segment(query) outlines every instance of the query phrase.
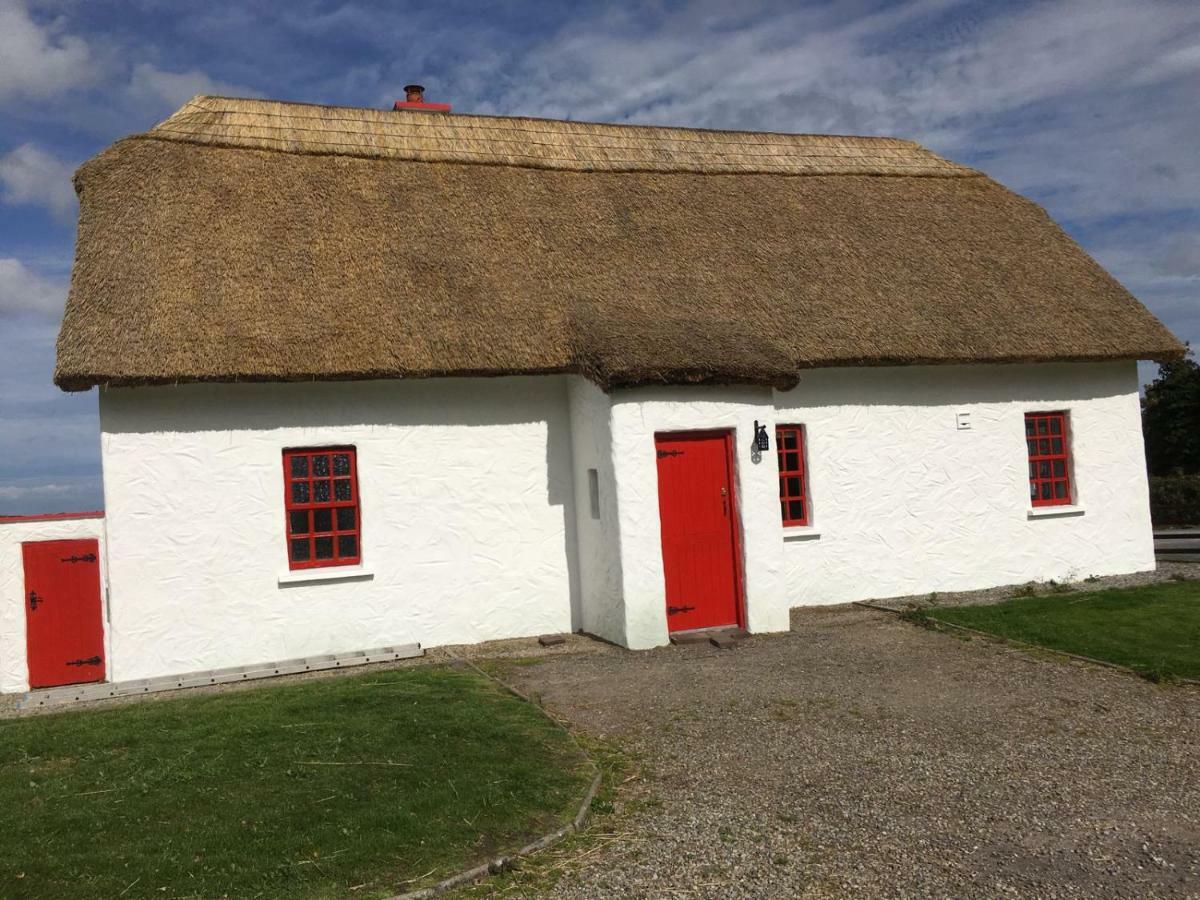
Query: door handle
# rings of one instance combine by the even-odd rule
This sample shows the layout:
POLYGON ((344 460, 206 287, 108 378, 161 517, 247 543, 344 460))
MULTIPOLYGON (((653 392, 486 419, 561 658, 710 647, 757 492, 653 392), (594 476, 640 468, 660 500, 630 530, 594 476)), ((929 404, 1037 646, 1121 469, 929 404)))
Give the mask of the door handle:
POLYGON ((44 598, 39 598, 35 591, 30 591, 29 596, 29 604, 31 610, 36 610, 39 602, 44 598))

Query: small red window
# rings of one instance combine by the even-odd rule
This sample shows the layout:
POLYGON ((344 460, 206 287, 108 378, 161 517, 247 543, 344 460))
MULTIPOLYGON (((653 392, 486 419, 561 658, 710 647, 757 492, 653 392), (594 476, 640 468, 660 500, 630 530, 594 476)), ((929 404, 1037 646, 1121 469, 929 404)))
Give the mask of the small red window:
POLYGON ((809 524, 807 481, 804 448, 804 431, 802 426, 777 426, 776 438, 779 478, 779 493, 783 526, 805 526, 809 524))
POLYGON ((1069 505, 1072 501, 1069 467, 1067 416, 1065 412, 1042 412, 1025 414, 1025 425, 1028 454, 1030 497, 1033 506, 1069 505))
POLYGON ((283 455, 288 556, 290 569, 299 569, 357 564, 361 561, 361 535, 355 449, 351 447, 285 450, 283 455))

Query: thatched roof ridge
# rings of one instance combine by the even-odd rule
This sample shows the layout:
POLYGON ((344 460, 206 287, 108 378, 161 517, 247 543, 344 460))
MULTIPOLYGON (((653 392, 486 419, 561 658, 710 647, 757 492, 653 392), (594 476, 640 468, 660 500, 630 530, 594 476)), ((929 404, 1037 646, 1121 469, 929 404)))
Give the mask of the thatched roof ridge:
POLYGON ((419 161, 509 165, 567 171, 734 173, 928 175, 974 175, 973 170, 941 158, 914 142, 895 138, 784 134, 593 123, 532 118, 471 115, 436 115, 406 110, 376 110, 198 95, 143 136, 225 147, 419 161))
POLYGON ((1183 347, 1149 312, 1059 229, 1040 208, 974 171, 943 160, 909 141, 767 135, 365 110, 198 97, 151 132, 118 142, 82 167, 75 178, 81 201, 75 270, 59 343, 56 382, 65 389, 194 381, 347 379, 578 372, 605 386, 696 382, 792 385, 803 368, 816 366, 1175 358, 1183 347))

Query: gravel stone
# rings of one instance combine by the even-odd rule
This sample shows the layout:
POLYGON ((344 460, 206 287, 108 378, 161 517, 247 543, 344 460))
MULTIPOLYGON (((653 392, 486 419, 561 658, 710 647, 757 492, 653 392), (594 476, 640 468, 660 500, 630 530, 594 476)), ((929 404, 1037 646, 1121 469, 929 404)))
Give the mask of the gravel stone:
POLYGON ((645 652, 566 654, 506 669, 505 677, 585 733, 615 742, 639 761, 640 776, 617 790, 614 813, 591 826, 613 834, 566 864, 565 874, 546 889, 558 898, 635 897, 1200 897, 1200 689, 1152 684, 1128 674, 922 629, 886 613, 850 606, 795 610, 791 634, 750 637, 733 654, 702 645, 671 646, 645 652))

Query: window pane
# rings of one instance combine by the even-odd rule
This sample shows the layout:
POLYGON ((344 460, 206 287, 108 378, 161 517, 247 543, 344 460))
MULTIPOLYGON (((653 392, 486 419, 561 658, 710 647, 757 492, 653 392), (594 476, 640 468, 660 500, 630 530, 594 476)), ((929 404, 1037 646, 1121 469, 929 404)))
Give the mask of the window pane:
POLYGON ((1041 499, 1046 500, 1051 499, 1051 484, 1047 482, 1040 484, 1040 493, 1041 499))
POLYGON ((337 528, 342 531, 354 529, 356 520, 355 509, 351 507, 343 507, 336 510, 337 528))
POLYGON ((1030 495, 1032 500, 1036 500, 1038 497, 1038 487, 1037 482, 1031 480, 1030 485, 1030 495))
POLYGON ((1048 424, 1046 418, 1039 418, 1037 421, 1037 433, 1040 435, 1046 435, 1048 432, 1048 424))
POLYGON ((1033 456, 1037 454, 1037 440, 1027 440, 1028 455, 1033 456))
POLYGON ((330 481, 313 481, 313 492, 314 502, 321 503, 330 501, 330 481))
POLYGON ((795 452, 785 453, 785 470, 791 472, 798 471, 799 467, 799 454, 795 452))
POLYGON ((797 520, 802 520, 804 517, 804 505, 802 501, 790 501, 788 505, 789 511, 789 518, 794 521, 797 520))
POLYGON ((1040 439, 1038 442, 1038 451, 1040 455, 1049 455, 1050 451, 1050 441, 1047 439, 1040 439))
POLYGON ((1045 461, 1038 463, 1038 477, 1043 478, 1048 478, 1051 474, 1051 467, 1049 462, 1045 461))
POLYGON ((309 543, 309 539, 295 539, 290 541, 291 560, 295 561, 306 561, 310 559, 309 543))
POLYGON ((313 472, 314 476, 327 477, 330 473, 330 461, 328 456, 324 455, 312 456, 313 466, 313 472))
POLYGON ((351 500, 352 494, 351 487, 351 483, 349 479, 339 479, 334 482, 335 494, 335 498, 339 501, 347 501, 351 500))
POLYGON ((786 449, 793 450, 797 448, 797 441, 798 433, 793 430, 784 431, 784 446, 786 449))
POLYGON ((309 513, 305 510, 293 510, 289 512, 289 529, 292 534, 307 534, 309 531, 309 513))
POLYGON ((290 469, 292 477, 307 477, 308 473, 308 457, 300 455, 291 457, 290 462, 290 469))
POLYGON ((357 557, 357 537, 354 535, 340 535, 338 538, 338 553, 339 557, 357 557))
POLYGON ((1051 446, 1053 454, 1063 454, 1063 442, 1061 438, 1055 438, 1051 440, 1051 446))
POLYGON ((318 509, 313 511, 313 528, 314 532, 328 532, 333 530, 332 526, 333 514, 331 509, 318 509))
POLYGON ((350 474, 350 458, 348 453, 340 453, 333 456, 333 474, 336 475, 346 476, 350 474))
POLYGON ((319 537, 314 539, 315 551, 315 558, 319 560, 329 559, 333 558, 333 537, 319 537))
POLYGON ((1053 463, 1053 475, 1056 477, 1064 477, 1066 473, 1065 470, 1066 468, 1065 461, 1061 460, 1055 460, 1053 463))
POLYGON ((1029 476, 1031 479, 1037 477, 1037 463, 1033 462, 1029 462, 1029 476))
POLYGON ((801 481, 799 477, 789 477, 786 480, 787 495, 791 497, 801 497, 801 481))
POLYGON ((1056 481, 1054 484, 1054 495, 1056 499, 1066 499, 1067 496, 1066 481, 1056 481))
POLYGON ((1054 435, 1061 434, 1062 428, 1062 421, 1057 417, 1055 417, 1050 420, 1050 433, 1054 435))
POLYGON ((1025 421, 1026 433, 1027 436, 1033 436, 1035 433, 1035 422, 1033 418, 1027 416, 1025 421))
POLYGON ((781 509, 781 519, 786 521, 787 517, 787 506, 786 502, 781 501, 780 505, 781 509))
POLYGON ((291 486, 292 498, 292 503, 308 503, 310 499, 309 483, 305 482, 293 482, 291 486))

